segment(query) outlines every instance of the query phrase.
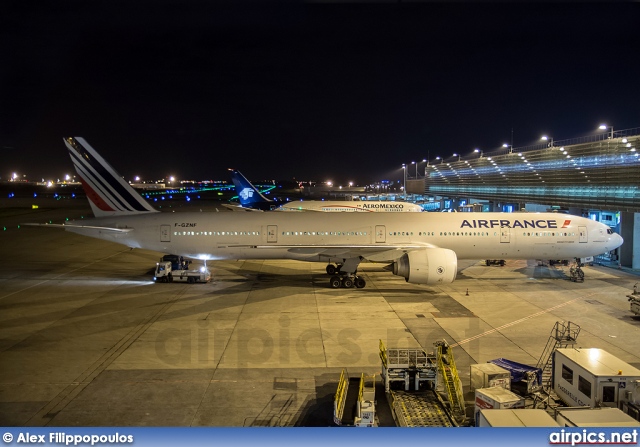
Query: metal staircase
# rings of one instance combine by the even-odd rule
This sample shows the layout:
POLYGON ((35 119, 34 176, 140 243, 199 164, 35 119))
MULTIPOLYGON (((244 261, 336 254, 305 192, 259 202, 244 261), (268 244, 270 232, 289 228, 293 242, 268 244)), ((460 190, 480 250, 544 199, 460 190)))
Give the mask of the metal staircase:
POLYGON ((452 350, 445 341, 435 343, 437 350, 437 361, 438 367, 442 374, 444 385, 447 392, 451 415, 454 420, 459 424, 465 420, 465 405, 461 382, 457 370, 453 356, 452 350))
POLYGON ((536 366, 542 370, 542 384, 543 389, 548 390, 551 388, 552 374, 553 352, 559 348, 565 348, 575 344, 580 331, 580 326, 571 322, 558 321, 556 322, 541 356, 536 366))

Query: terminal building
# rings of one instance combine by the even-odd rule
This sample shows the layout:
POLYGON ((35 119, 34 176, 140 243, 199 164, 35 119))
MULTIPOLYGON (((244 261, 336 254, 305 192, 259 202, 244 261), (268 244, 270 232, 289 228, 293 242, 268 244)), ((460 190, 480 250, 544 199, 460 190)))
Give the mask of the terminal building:
POLYGON ((454 156, 449 159, 439 158, 435 163, 427 162, 423 175, 407 179, 407 193, 419 194, 429 198, 423 207, 428 211, 479 211, 532 212, 553 210, 591 218, 610 226, 624 238, 624 245, 614 252, 605 255, 601 260, 640 270, 640 158, 638 154, 640 139, 640 128, 626 130, 608 131, 598 135, 561 141, 548 140, 541 144, 518 148, 510 146, 490 153, 479 150, 469 157, 454 156))

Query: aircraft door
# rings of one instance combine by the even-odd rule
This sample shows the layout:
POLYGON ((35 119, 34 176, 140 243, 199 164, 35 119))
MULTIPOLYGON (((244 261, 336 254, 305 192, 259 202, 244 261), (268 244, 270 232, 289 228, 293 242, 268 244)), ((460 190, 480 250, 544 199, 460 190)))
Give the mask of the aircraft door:
POLYGON ((503 243, 510 243, 510 231, 511 229, 509 227, 503 226, 500 231, 500 242, 503 243))
POLYGON ((170 225, 161 225, 160 228, 160 241, 163 242, 171 242, 171 229, 170 225))
POLYGON ((587 227, 585 226, 580 226, 578 227, 579 233, 579 243, 587 243, 588 241, 588 236, 587 227))
POLYGON ((375 242, 378 243, 382 243, 386 242, 386 229, 384 225, 376 225, 375 230, 375 242))
POLYGON ((277 243, 277 226, 275 225, 268 225, 267 228, 267 242, 270 243, 277 243))

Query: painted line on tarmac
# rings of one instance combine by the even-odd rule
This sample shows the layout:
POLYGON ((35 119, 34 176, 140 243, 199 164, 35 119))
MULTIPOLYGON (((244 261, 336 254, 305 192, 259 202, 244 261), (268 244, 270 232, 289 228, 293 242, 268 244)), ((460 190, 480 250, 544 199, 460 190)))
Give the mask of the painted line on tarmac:
POLYGON ((595 292, 584 296, 578 297, 574 299, 549 308, 543 310, 528 316, 482 333, 466 339, 454 344, 449 346, 454 347, 459 346, 493 333, 497 332, 501 330, 529 320, 538 316, 543 315, 557 309, 565 306, 574 302, 578 300, 585 299, 595 294, 595 292))

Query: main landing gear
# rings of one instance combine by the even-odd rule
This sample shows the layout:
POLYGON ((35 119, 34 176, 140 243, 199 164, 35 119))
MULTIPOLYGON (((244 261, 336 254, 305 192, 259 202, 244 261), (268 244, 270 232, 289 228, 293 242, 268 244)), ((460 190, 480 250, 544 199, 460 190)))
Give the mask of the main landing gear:
POLYGON ((361 259, 359 258, 344 259, 345 263, 332 264, 328 264, 326 268, 327 274, 332 275, 330 279, 330 288, 350 288, 354 287, 359 288, 363 288, 366 286, 366 282, 363 277, 356 275, 357 271, 356 269, 361 259))
POLYGON ((366 286, 366 282, 364 278, 360 276, 356 275, 345 274, 344 276, 332 276, 330 280, 330 284, 331 288, 350 288, 354 287, 359 288, 363 288, 366 286))

